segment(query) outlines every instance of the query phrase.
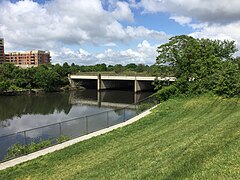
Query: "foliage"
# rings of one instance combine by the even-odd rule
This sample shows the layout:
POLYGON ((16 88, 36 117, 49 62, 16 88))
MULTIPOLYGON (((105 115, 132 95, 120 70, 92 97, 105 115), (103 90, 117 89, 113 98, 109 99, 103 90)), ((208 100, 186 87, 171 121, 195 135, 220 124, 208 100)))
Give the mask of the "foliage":
POLYGON ((151 109, 149 108, 155 107, 153 106, 157 104, 153 102, 143 102, 137 105, 136 113, 139 114, 146 110, 151 109))
POLYGON ((1 171, 0 175, 0 179, 108 179, 239 179, 240 175, 239 166, 240 168, 240 147, 239 136, 240 102, 238 98, 234 98, 224 99, 220 97, 205 95, 189 98, 174 98, 162 103, 147 116, 129 126, 123 127, 103 135, 75 144, 60 151, 56 151, 52 153, 5 170, 1 171))
POLYGON ((159 104, 159 100, 157 96, 156 98, 156 94, 153 94, 147 98, 142 100, 136 104, 136 113, 139 114, 146 110, 147 110, 154 107, 155 105, 159 104))
POLYGON ((46 90, 49 90, 54 87, 58 87, 60 84, 60 78, 61 78, 59 74, 55 71, 54 70, 42 65, 43 66, 38 67, 34 76, 34 82, 37 87, 38 88, 42 88, 46 90))
POLYGON ((177 90, 176 86, 175 85, 171 85, 169 86, 165 86, 160 89, 156 94, 156 95, 159 99, 161 101, 165 101, 170 98, 170 97, 175 95, 177 90))
POLYGON ((113 68, 116 74, 117 72, 117 74, 123 72, 124 71, 124 67, 120 64, 118 64, 113 67, 113 68))
POLYGON ((57 141, 55 142, 60 143, 70 140, 70 137, 68 136, 62 135, 55 140, 57 141))
POLYGON ((7 154, 5 157, 6 160, 9 159, 13 158, 18 157, 25 154, 26 150, 25 152, 25 146, 21 144, 17 143, 15 144, 8 149, 7 154))
POLYGON ((31 153, 39 150, 50 146, 52 144, 52 140, 50 139, 46 139, 48 140, 40 140, 38 143, 32 142, 28 145, 26 147, 27 153, 31 153))
POLYGON ((216 94, 228 97, 232 97, 240 94, 240 71, 238 68, 237 70, 237 65, 229 61, 225 61, 227 62, 224 62, 222 67, 218 74, 215 78, 215 82, 216 84, 214 90, 216 94))
POLYGON ((158 47, 159 56, 157 57, 156 64, 162 67, 167 64, 171 67, 177 78, 177 81, 171 87, 160 90, 159 85, 158 89, 161 91, 158 94, 165 100, 172 95, 177 94, 199 94, 211 91, 219 95, 223 95, 227 97, 231 97, 235 96, 239 94, 239 86, 240 80, 239 76, 240 72, 239 65, 239 60, 232 55, 237 51, 234 41, 230 41, 226 40, 222 41, 218 40, 202 39, 195 39, 192 37, 183 35, 181 36, 177 36, 170 38, 169 42, 158 47))
POLYGON ((0 84, 0 92, 3 92, 8 90, 10 86, 11 82, 10 84, 10 81, 6 80, 8 81, 1 81, 0 84))
MULTIPOLYGON (((15 144, 8 149, 7 154, 5 157, 6 160, 9 159, 15 158, 20 156, 26 154, 32 153, 50 146, 53 144, 53 140, 51 139, 44 140, 40 139, 40 141, 36 143, 37 142, 32 141, 30 144, 26 145, 25 145, 18 143, 15 144)), ((59 143, 61 143, 70 140, 70 137, 62 135, 63 136, 59 136, 61 137, 56 138, 56 142, 59 143)))
POLYGON ((37 143, 36 143, 32 141, 30 144, 26 145, 25 145, 18 143, 15 144, 8 149, 7 154, 5 158, 6 159, 10 159, 21 156, 22 155, 31 153, 39 150, 50 146, 52 144, 52 140, 50 139, 46 140, 41 140, 37 143))

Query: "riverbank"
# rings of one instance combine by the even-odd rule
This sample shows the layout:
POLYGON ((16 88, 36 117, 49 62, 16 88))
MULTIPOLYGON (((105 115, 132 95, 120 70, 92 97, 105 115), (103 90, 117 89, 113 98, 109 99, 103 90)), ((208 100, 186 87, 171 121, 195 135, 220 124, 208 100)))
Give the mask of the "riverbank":
POLYGON ((25 95, 38 94, 42 94, 52 92, 64 92, 69 91, 84 90, 84 88, 82 87, 72 87, 69 85, 62 87, 57 87, 50 89, 47 90, 43 89, 21 89, 9 91, 0 92, 0 96, 10 96, 25 95))
POLYGON ((239 122, 240 116, 240 103, 239 99, 224 99, 219 97, 203 96, 191 98, 179 98, 171 99, 161 104, 154 110, 152 114, 129 126, 121 128, 107 134, 84 141, 67 148, 8 169, 0 171, 0 179, 61 179, 90 179, 94 178, 107 179, 130 179, 138 178, 167 179, 185 178, 196 179, 239 179, 240 175, 240 144, 239 140, 240 136, 240 126, 239 122))

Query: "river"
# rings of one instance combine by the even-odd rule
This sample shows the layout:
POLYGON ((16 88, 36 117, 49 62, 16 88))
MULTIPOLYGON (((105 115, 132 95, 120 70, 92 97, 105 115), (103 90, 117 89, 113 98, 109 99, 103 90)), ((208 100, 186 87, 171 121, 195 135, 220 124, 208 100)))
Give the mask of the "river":
MULTIPOLYGON (((131 91, 116 91, 118 90, 111 91, 109 90, 101 92, 97 92, 96 90, 81 90, 83 91, 66 92, 48 93, 36 95, 6 96, 0 96, 0 160, 2 160, 9 146, 17 142, 23 143, 23 134, 26 142, 26 132, 22 132, 27 130, 27 140, 30 141, 37 137, 55 137, 59 131, 59 125, 47 126, 51 124, 61 123, 60 131, 65 131, 66 134, 74 137, 74 133, 78 133, 82 130, 83 135, 86 130, 82 129, 87 124, 80 123, 79 117, 90 116, 87 123, 88 127, 87 129, 88 133, 105 127, 100 120, 102 115, 102 119, 106 118, 105 114, 100 112, 111 111, 111 113, 107 114, 108 117, 118 115, 120 111, 113 111, 114 113, 110 110, 113 110, 133 104, 149 96, 153 92, 141 92, 136 94, 131 91), (95 114, 99 112, 99 115, 91 120, 91 115, 95 114), (69 123, 69 119, 76 119, 76 122, 72 121, 69 123), (7 136, 7 138, 1 138, 3 136, 7 136), (15 133, 15 136, 10 135, 15 133), (39 128, 40 127, 46 127, 47 128, 39 128)), ((130 108, 124 111, 124 116, 132 116, 136 111, 130 108)), ((110 124, 115 124, 120 123, 113 120, 110 124)))

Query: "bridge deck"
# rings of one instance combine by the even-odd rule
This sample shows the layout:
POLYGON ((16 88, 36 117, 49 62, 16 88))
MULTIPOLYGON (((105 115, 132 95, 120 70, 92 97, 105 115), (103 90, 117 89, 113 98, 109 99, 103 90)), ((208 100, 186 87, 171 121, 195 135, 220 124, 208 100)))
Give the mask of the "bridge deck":
MULTIPOLYGON (((142 81, 153 81, 157 78, 153 76, 148 77, 134 76, 101 76, 101 80, 131 80, 135 81, 133 80, 142 81)), ((77 80, 77 79, 81 80, 79 79, 93 79, 97 80, 98 78, 98 76, 93 76, 95 75, 90 76, 80 75, 70 75, 70 78, 73 79, 77 80)), ((158 77, 157 76, 158 80, 163 81, 174 81, 177 79, 174 77, 158 77)))

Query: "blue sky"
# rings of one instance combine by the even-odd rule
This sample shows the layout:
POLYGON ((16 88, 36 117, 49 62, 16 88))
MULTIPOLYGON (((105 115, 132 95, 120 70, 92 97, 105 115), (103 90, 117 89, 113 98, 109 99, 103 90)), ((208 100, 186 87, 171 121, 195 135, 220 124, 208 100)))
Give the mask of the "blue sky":
POLYGON ((110 0, 36 0, 0 0, 0 34, 5 40, 5 48, 6 52, 31 50, 35 49, 50 50, 52 58, 52 63, 61 63, 65 62, 79 64, 95 64, 99 63, 114 64, 142 63, 147 64, 153 64, 157 55, 156 49, 160 45, 167 42, 170 37, 177 35, 185 34, 198 38, 225 39, 234 40, 239 48, 240 36, 240 0, 231 0, 230 4, 228 0, 140 0, 128 0, 124 1, 110 0))

